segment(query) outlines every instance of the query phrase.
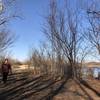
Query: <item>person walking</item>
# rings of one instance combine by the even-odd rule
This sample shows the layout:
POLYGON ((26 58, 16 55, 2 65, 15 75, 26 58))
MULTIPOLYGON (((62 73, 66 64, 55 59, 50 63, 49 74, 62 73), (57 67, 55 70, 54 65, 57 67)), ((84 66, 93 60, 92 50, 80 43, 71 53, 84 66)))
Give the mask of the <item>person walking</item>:
POLYGON ((11 65, 8 60, 9 59, 5 59, 3 63, 2 64, 1 68, 2 78, 3 83, 6 83, 7 81, 7 79, 9 72, 12 73, 12 70, 11 65))

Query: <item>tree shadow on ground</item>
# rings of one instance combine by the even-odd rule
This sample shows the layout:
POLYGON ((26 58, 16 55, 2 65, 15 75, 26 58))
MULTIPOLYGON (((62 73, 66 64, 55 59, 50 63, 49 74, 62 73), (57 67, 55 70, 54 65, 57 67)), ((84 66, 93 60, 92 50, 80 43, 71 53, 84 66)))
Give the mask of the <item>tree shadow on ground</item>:
POLYGON ((85 96, 86 94, 89 100, 93 100, 93 99, 89 94, 82 86, 80 81, 78 80, 74 80, 79 86, 81 90, 85 93, 85 96))
POLYGON ((46 75, 38 76, 33 78, 33 76, 30 78, 29 78, 27 73, 17 73, 19 74, 14 74, 9 76, 8 79, 8 81, 6 85, 0 83, 1 84, 0 87, 1 88, 0 91, 0 100, 25 100, 23 99, 28 100, 51 100, 52 97, 57 94, 62 87, 64 83, 62 80, 57 79, 57 76, 56 79, 53 79, 53 77, 49 75, 50 76, 46 75), (57 84, 58 84, 59 82, 59 85, 54 85, 57 84), (51 88, 53 87, 54 89, 51 88), (33 98, 31 99, 28 98, 33 98), (45 92, 46 91, 48 92, 45 92), (39 95, 36 95, 37 94, 39 95), (41 95, 42 94, 44 95, 41 95))
POLYGON ((81 83, 82 84, 91 90, 98 96, 100 97, 100 92, 99 92, 88 84, 85 80, 82 80, 80 81, 81 83))
POLYGON ((26 77, 27 75, 26 76, 24 72, 24 75, 20 76, 17 76, 21 78, 17 79, 15 77, 14 78, 12 74, 12 79, 8 79, 8 82, 6 84, 0 83, 0 89, 1 87, 0 92, 0 100, 9 100, 7 99, 15 94, 19 93, 19 92, 23 90, 21 89, 24 89, 28 84, 29 86, 31 82, 38 82, 36 81, 42 77, 40 76, 34 78, 28 79, 28 77, 26 77))
POLYGON ((41 98, 40 100, 52 100, 54 96, 58 94, 63 88, 64 84, 68 81, 64 79, 63 79, 61 83, 55 90, 51 90, 51 92, 47 95, 41 98))

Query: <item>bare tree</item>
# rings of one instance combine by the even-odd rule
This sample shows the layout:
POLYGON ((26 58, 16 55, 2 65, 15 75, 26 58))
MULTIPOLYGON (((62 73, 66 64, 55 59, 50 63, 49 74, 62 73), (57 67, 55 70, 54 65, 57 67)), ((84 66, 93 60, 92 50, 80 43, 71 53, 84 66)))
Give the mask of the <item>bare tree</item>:
POLYGON ((2 0, 4 1, 0 1, 0 7, 1 5, 0 14, 0 53, 4 51, 14 43, 15 39, 15 35, 11 33, 10 34, 10 30, 9 32, 7 28, 6 28, 9 21, 10 21, 14 18, 18 16, 14 13, 13 14, 13 10, 12 12, 10 8, 12 7, 15 0, 2 0))
POLYGON ((7 32, 3 31, 1 32, 0 33, 0 52, 4 51, 5 50, 10 46, 13 44, 15 38, 16 37, 7 32))
POLYGON ((98 5, 98 0, 94 0, 96 1, 94 2, 89 6, 91 7, 88 7, 86 12, 87 12, 88 19, 89 25, 88 32, 87 30, 86 37, 92 45, 92 46, 96 48, 99 54, 100 54, 100 8, 96 5, 98 5))
MULTIPOLYGON (((75 10, 74 12, 72 9, 71 10, 67 3, 65 4, 67 4, 65 8, 63 9, 65 10, 60 10, 58 9, 56 0, 51 0, 50 7, 50 13, 47 18, 46 28, 45 26, 44 31, 44 32, 51 42, 52 47, 52 51, 56 53, 55 54, 56 58, 58 58, 58 62, 60 62, 62 54, 66 56, 64 60, 68 63, 69 63, 69 66, 67 70, 68 70, 68 73, 70 77, 77 77, 77 70, 76 72, 77 68, 76 64, 77 62, 77 58, 79 54, 80 49, 83 48, 82 45, 84 43, 83 34, 82 35, 80 31, 79 33, 79 19, 78 14, 75 10)), ((59 65, 61 68, 62 66, 61 67, 59 63, 57 66, 59 69, 59 65)))

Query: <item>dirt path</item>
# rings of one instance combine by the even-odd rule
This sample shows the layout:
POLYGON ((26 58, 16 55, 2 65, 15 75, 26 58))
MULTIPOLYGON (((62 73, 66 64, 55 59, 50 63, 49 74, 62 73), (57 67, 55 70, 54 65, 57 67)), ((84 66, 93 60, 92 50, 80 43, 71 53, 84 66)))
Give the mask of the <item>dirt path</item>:
POLYGON ((76 84, 76 82, 72 80, 68 80, 68 81, 65 85, 64 87, 59 94, 55 96, 53 100, 89 100, 86 98, 88 98, 85 94, 80 88, 78 84, 76 84))
MULTIPOLYGON (((100 100, 100 96, 99 96, 92 90, 91 89, 91 88, 86 87, 86 86, 81 84, 78 82, 73 80, 69 80, 65 85, 61 92, 59 94, 55 96, 53 100, 100 100)), ((97 85, 99 84, 98 82, 97 85)), ((92 82, 93 84, 93 81, 92 82)))

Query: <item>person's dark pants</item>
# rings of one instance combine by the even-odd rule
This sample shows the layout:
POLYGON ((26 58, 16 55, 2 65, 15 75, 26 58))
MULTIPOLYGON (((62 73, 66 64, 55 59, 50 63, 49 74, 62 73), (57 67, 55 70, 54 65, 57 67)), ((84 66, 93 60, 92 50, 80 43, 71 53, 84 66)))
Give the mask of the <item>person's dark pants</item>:
POLYGON ((5 84, 7 82, 8 72, 3 72, 3 79, 2 79, 5 84))

